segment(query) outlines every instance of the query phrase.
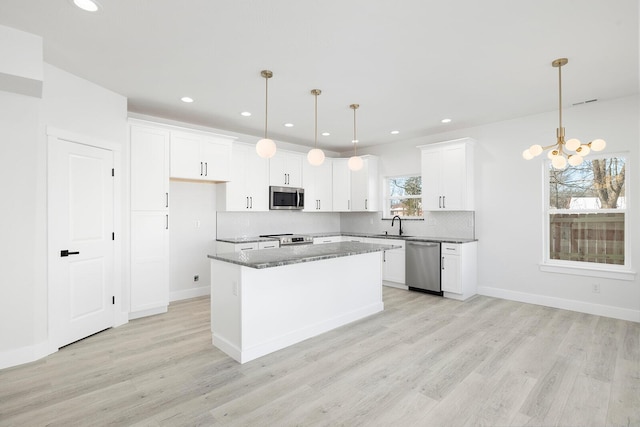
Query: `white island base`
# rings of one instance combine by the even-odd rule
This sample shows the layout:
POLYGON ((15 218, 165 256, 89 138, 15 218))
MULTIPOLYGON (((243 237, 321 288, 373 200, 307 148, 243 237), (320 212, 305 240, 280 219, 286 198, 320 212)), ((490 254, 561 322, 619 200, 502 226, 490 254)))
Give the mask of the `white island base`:
POLYGON ((382 252, 370 252, 361 254, 266 268, 253 268, 214 259, 211 260, 211 326, 214 345, 241 364, 383 310, 382 291, 382 252))

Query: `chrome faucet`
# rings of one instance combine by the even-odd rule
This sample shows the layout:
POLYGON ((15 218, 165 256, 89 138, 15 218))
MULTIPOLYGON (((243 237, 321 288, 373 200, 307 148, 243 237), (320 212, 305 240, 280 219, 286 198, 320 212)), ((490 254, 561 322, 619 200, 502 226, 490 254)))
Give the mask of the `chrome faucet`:
POLYGON ((392 218, 392 223, 391 225, 393 228, 396 217, 397 218, 399 222, 399 234, 397 235, 401 236, 403 233, 401 222, 401 218, 397 215, 392 218))

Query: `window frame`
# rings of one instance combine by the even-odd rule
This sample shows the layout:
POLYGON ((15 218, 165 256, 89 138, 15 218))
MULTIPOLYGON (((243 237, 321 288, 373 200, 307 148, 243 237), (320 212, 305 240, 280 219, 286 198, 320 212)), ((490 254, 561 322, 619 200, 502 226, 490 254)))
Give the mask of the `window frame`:
MULTIPOLYGON (((392 220, 393 216, 388 216, 386 208, 388 201, 396 199, 419 199, 422 205, 423 190, 422 175, 420 172, 415 173, 407 173, 399 175, 382 176, 382 191, 381 220, 392 220), (389 188, 388 181, 391 179, 406 178, 410 178, 413 177, 421 177, 421 191, 420 195, 410 195, 402 197, 391 197, 389 193, 389 188)), ((418 216, 399 216, 403 220, 411 221, 420 220, 424 220, 424 208, 422 211, 422 215, 418 216)))
POLYGON ((542 217, 543 225, 542 260, 539 266, 541 271, 576 275, 634 281, 636 272, 632 269, 629 220, 631 213, 631 208, 628 197, 631 193, 631 169, 629 152, 618 152, 616 153, 602 153, 592 154, 587 158, 606 158, 621 157, 625 159, 626 169, 625 190, 626 204, 624 209, 587 209, 583 210, 551 209, 549 201, 550 195, 550 171, 551 161, 546 159, 542 162, 543 174, 543 202, 542 217), (578 261, 551 259, 550 254, 550 246, 551 240, 550 231, 550 222, 552 213, 559 214, 568 213, 572 214, 595 213, 624 213, 624 252, 625 260, 624 265, 620 265, 578 261))

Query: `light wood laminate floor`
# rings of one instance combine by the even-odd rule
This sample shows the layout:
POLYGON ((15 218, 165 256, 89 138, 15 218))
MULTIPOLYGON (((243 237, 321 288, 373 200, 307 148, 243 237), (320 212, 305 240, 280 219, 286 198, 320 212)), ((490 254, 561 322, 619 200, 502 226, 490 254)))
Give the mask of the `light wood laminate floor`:
POLYGON ((172 303, 167 314, 140 319, 77 342, 40 361, 0 371, 0 426, 80 426, 109 425, 166 426, 221 425, 276 426, 356 425, 377 426, 499 426, 503 425, 578 426, 640 426, 640 324, 480 296, 464 302, 384 287, 385 311, 240 366, 211 345, 208 297, 172 303))

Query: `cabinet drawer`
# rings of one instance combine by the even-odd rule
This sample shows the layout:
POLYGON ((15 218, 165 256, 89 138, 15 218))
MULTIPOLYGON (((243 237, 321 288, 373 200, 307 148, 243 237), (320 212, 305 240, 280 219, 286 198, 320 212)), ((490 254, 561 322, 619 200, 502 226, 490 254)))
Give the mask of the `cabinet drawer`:
POLYGON ((460 245, 458 244, 446 243, 442 243, 441 249, 442 255, 448 254, 451 255, 459 255, 460 245))
POLYGON ((275 241, 271 242, 259 242, 258 247, 258 249, 268 249, 279 248, 279 242, 275 241))

